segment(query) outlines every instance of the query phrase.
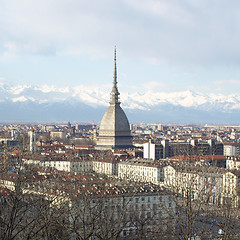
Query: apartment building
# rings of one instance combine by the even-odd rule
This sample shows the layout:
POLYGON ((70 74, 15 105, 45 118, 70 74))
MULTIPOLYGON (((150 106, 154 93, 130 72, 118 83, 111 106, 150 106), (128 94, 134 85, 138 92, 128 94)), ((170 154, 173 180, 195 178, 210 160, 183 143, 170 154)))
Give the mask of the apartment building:
POLYGON ((196 200, 210 203, 215 204, 219 204, 221 200, 222 186, 222 178, 224 171, 217 168, 209 168, 189 166, 165 166, 164 169, 164 186, 181 195, 186 198, 190 194, 192 199, 196 200))
POLYGON ((100 160, 93 160, 92 163, 92 170, 97 173, 101 174, 105 174, 109 176, 118 176, 118 165, 119 161, 115 160, 104 159, 100 160))
POLYGON ((239 208, 240 204, 240 171, 234 170, 233 171, 225 172, 227 173, 223 174, 222 188, 223 188, 222 195, 222 204, 229 204, 233 207, 239 208))
POLYGON ((161 140, 161 141, 157 143, 153 143, 150 141, 148 142, 143 144, 143 158, 155 160, 157 160, 169 157, 169 141, 167 140, 161 140))
POLYGON ((229 143, 224 143, 224 155, 227 156, 240 156, 240 143, 233 143, 227 142, 229 143))
POLYGON ((155 162, 151 161, 136 159, 132 160, 118 163, 118 177, 122 178, 123 179, 127 179, 139 182, 148 182, 156 184, 162 184, 164 180, 164 176, 163 167, 160 163, 155 161, 155 162))
POLYGON ((22 160, 24 164, 31 165, 39 167, 48 168, 52 168, 60 171, 73 172, 81 173, 88 172, 92 172, 93 168, 93 162, 91 161, 87 158, 82 157, 68 158, 60 155, 56 157, 52 156, 33 155, 31 156, 24 156, 22 160))
MULTIPOLYGON (((128 184, 128 186, 117 187, 108 187, 96 192, 90 196, 90 198, 81 197, 75 198, 71 198, 69 203, 70 209, 70 220, 74 225, 75 216, 79 214, 80 209, 84 209, 85 216, 79 219, 79 225, 84 227, 84 223, 82 219, 89 219, 93 214, 100 217, 100 224, 104 225, 113 226, 112 228, 115 229, 115 226, 121 229, 120 237, 127 238, 136 237, 140 228, 144 232, 150 232, 153 230, 158 233, 166 231, 168 229, 175 229, 175 222, 174 218, 175 214, 175 208, 176 208, 173 196, 170 192, 165 189, 161 189, 157 186, 152 184, 147 185, 145 184, 134 184, 134 185, 128 184)), ((79 232, 85 230, 80 228, 79 232)), ((102 234, 98 232, 97 234, 102 234)))
POLYGON ((233 157, 227 157, 226 162, 226 167, 227 169, 231 169, 231 170, 233 169, 240 170, 240 157, 235 157, 231 156, 233 157))

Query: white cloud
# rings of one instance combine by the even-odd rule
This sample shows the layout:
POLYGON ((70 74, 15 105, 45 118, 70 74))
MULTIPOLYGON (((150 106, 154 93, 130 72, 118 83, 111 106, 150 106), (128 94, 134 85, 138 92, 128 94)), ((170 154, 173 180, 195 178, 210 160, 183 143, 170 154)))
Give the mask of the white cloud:
POLYGON ((6 50, 5 54, 27 53, 40 54, 51 54, 86 55, 102 57, 106 56, 106 52, 111 51, 114 44, 119 45, 127 55, 143 58, 147 61, 156 64, 168 63, 189 64, 196 63, 205 64, 231 61, 237 63, 240 52, 239 42, 240 38, 240 18, 237 10, 240 6, 240 2, 221 1, 221 2, 212 1, 210 5, 208 0, 199 1, 195 0, 123 0, 119 1, 101 0, 82 1, 76 0, 43 0, 39 1, 27 0, 3 0, 0 6, 2 10, 0 14, 0 27, 3 33, 0 42, 5 43, 6 50))
POLYGON ((169 0, 168 1, 162 0, 125 0, 126 4, 130 4, 129 5, 137 10, 141 11, 142 13, 146 13, 151 15, 160 17, 164 19, 176 22, 178 23, 181 22, 187 23, 185 22, 191 23, 192 21, 192 17, 193 15, 186 9, 184 9, 184 4, 179 4, 179 1, 175 1, 169 0))
POLYGON ((148 60, 146 61, 153 65, 159 65, 166 64, 167 63, 166 59, 162 59, 155 57, 153 57, 145 60, 148 60))
POLYGON ((0 86, 3 86, 4 85, 6 80, 5 79, 4 77, 0 77, 0 86))
POLYGON ((236 85, 240 85, 240 80, 232 79, 228 80, 219 80, 214 82, 217 84, 223 85, 227 84, 236 85))
POLYGON ((4 53, 3 55, 7 57, 15 56, 16 55, 18 51, 18 47, 16 43, 14 42, 6 42, 8 43, 4 43, 3 45, 5 49, 4 53))
MULTIPOLYGON (((117 1, 107 0, 92 0, 88 1, 80 0, 43 0, 39 1, 29 0, 1 0, 0 5, 0 62, 6 66, 2 74, 11 81, 29 83, 33 80, 37 84, 46 83, 50 85, 57 83, 61 86, 66 86, 66 78, 73 87, 79 78, 79 85, 89 81, 92 84, 100 79, 104 82, 103 78, 97 76, 97 72, 91 71, 92 77, 86 78, 88 72, 95 68, 94 64, 99 64, 104 70, 115 44, 119 47, 120 57, 123 66, 128 64, 127 69, 120 69, 119 76, 124 75, 121 71, 125 71, 128 77, 132 67, 135 72, 127 82, 126 77, 122 80, 137 87, 138 91, 149 90, 154 92, 186 89, 189 84, 195 85, 192 89, 203 89, 200 85, 211 86, 216 77, 215 73, 219 72, 219 76, 226 78, 228 66, 234 67, 229 78, 237 79, 240 50, 240 17, 239 12, 240 2, 234 1, 227 1, 191 0, 121 0, 117 1), (191 72, 195 69, 194 76, 184 75, 181 72, 191 72), (13 56, 11 66, 7 62, 5 57, 13 56), (85 60, 93 63, 93 67, 85 66, 85 60), (153 82, 158 80, 164 82, 170 86, 153 82), (100 63, 94 60, 101 58, 105 60, 100 63), (74 70, 74 60, 78 65, 74 70), (142 84, 149 79, 150 83, 142 84), (213 81, 209 80, 213 76, 213 81)), ((50 86, 42 86, 35 89, 45 93, 53 93, 52 99, 57 99, 62 92, 68 98, 72 93, 79 96, 82 92, 93 95, 98 98, 97 91, 83 90, 78 92, 73 89, 69 89, 50 86)), ((238 85, 237 80, 230 80, 225 84, 238 85)), ((217 82, 218 86, 213 86, 220 90, 224 82, 217 82)), ((104 97, 104 103, 109 101, 109 92, 104 97)), ((126 89, 133 88, 127 85, 126 89)), ((97 103, 102 103, 100 98, 97 103)))
POLYGON ((167 88, 168 86, 167 84, 160 82, 154 81, 150 81, 148 82, 143 84, 143 87, 145 90, 157 92, 155 91, 162 91, 162 90, 167 88))

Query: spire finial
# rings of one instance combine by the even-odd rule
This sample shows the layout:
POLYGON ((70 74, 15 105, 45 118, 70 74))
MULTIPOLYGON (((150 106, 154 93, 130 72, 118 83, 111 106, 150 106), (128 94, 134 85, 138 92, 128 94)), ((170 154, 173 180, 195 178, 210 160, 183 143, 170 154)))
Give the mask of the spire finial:
POLYGON ((117 71, 116 56, 116 47, 115 45, 114 56, 114 77, 113 81, 114 79, 113 84, 116 85, 117 85, 117 71))
POLYGON ((116 47, 115 45, 114 52, 114 69, 113 84, 111 95, 110 103, 113 104, 119 103, 119 99, 118 98, 119 94, 117 86, 117 71, 116 56, 116 47))

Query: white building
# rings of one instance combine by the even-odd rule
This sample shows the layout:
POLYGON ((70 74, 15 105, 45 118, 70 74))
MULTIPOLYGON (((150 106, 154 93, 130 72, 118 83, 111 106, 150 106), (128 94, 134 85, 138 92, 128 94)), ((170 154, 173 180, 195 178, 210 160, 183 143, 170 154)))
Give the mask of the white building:
POLYGON ((234 207, 239 208, 240 204, 240 171, 233 171, 231 172, 227 172, 224 174, 223 175, 223 180, 222 189, 223 187, 222 196, 222 204, 231 204, 233 208, 234 207))
POLYGON ((224 143, 224 155, 227 156, 240 156, 240 143, 224 143))
POLYGON ((119 162, 118 167, 118 177, 122 178, 123 179, 127 179, 139 182, 148 182, 152 183, 157 184, 163 183, 164 177, 163 167, 158 163, 149 161, 141 161, 137 159, 132 160, 124 162, 119 162))
POLYGON ((50 137, 53 139, 64 139, 62 140, 66 139, 66 132, 62 131, 51 131, 50 133, 50 137))
POLYGON ((36 157, 24 158, 22 159, 24 164, 32 165, 45 168, 55 168, 56 170, 70 172, 84 173, 85 172, 92 172, 93 168, 93 162, 83 158, 83 159, 78 158, 74 159, 53 158, 49 157, 44 157, 46 158, 39 156, 41 157, 36 157))
MULTIPOLYGON (((122 188, 106 189, 106 192, 102 190, 89 198, 74 198, 70 200, 70 223, 75 224, 76 220, 75 216, 79 216, 79 212, 85 215, 80 218, 77 218, 79 222, 77 231, 79 235, 84 234, 86 230, 84 227, 84 219, 90 219, 93 215, 100 218, 99 222, 111 226, 111 229, 121 229, 120 237, 131 239, 131 235, 135 240, 136 235, 139 234, 138 229, 141 229, 146 233, 152 230, 162 233, 170 228, 174 229, 175 225, 174 215, 175 217, 175 204, 174 199, 171 193, 165 190, 156 191, 154 185, 144 188, 145 185, 139 186, 135 185, 133 190, 128 191, 132 187, 122 188), (141 228, 145 227, 145 231, 141 228)), ((101 237, 101 231, 96 234, 101 237)), ((95 239, 100 239, 96 237, 95 239)), ((100 231, 96 228, 97 231, 100 231)))
POLYGON ((96 161, 92 161, 93 171, 100 174, 105 174, 109 176, 117 176, 118 174, 118 162, 116 161, 109 161, 105 160, 98 161, 100 160, 94 160, 96 161))
POLYGON ((227 157, 226 162, 226 168, 229 169, 234 169, 239 170, 240 168, 240 159, 239 157, 235 157, 233 156, 231 157, 227 157))
POLYGON ((36 135, 34 129, 32 129, 29 133, 28 131, 30 141, 29 139, 29 151, 34 152, 36 152, 37 148, 36 147, 36 135))
POLYGON ((161 140, 161 142, 157 143, 153 143, 150 141, 146 143, 143 144, 143 157, 147 159, 151 159, 156 160, 167 158, 169 155, 169 141, 167 140, 161 140))
POLYGON ((166 166, 164 169, 164 186, 179 194, 180 194, 184 197, 187 197, 187 194, 191 194, 191 198, 195 200, 200 201, 209 202, 213 204, 218 204, 221 202, 222 188, 222 183, 223 175, 226 171, 219 168, 210 168, 187 166, 178 166, 174 167, 170 166, 166 166))

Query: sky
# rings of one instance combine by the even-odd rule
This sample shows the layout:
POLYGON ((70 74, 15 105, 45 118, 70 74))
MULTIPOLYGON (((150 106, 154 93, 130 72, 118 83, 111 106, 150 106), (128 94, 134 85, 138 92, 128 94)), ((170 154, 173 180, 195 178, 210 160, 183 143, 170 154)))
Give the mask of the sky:
POLYGON ((130 93, 151 91, 174 92, 190 90, 204 93, 229 94, 238 94, 240 85, 240 1, 234 0, 114 0, 20 0, 0 0, 0 83, 12 85, 52 85, 63 88, 84 85, 91 88, 110 88, 113 74, 113 58, 114 46, 117 46, 117 57, 119 90, 130 93))

